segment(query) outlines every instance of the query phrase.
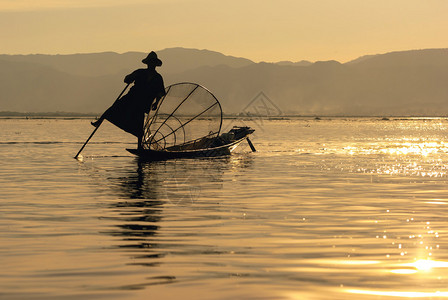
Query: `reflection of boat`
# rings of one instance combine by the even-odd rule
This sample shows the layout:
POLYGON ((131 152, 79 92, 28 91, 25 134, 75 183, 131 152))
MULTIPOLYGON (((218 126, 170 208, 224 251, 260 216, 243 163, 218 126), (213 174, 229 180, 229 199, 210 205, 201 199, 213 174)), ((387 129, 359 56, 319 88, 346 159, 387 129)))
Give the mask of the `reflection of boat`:
POLYGON ((145 122, 143 142, 140 149, 126 149, 131 153, 137 155, 146 160, 163 160, 177 158, 212 157, 228 155, 243 141, 247 139, 252 151, 256 151, 248 137, 254 130, 248 127, 234 127, 228 132, 221 135, 222 119, 222 111, 220 103, 212 93, 200 85, 192 83, 178 83, 168 87, 165 95, 160 101, 159 107, 155 112, 148 115, 145 122))

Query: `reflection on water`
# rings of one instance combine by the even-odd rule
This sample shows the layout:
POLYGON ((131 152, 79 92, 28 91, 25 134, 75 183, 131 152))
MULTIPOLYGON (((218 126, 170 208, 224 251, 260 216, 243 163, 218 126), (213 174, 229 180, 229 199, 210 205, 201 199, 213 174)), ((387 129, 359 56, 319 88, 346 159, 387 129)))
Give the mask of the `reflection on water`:
MULTIPOLYGON (((113 186, 119 196, 124 199, 111 204, 111 208, 118 216, 116 219, 121 223, 116 225, 116 230, 105 231, 108 234, 121 237, 127 242, 117 247, 131 252, 132 258, 136 259, 143 258, 154 259, 162 257, 164 255, 157 252, 153 238, 157 233, 159 227, 157 224, 162 218, 163 202, 158 195, 159 182, 150 165, 146 165, 139 163, 136 169, 130 171, 117 178, 108 178, 113 184, 113 186)), ((133 264, 138 264, 146 266, 154 265, 154 263, 148 262, 140 263, 136 262, 133 264)))
MULTIPOLYGON (((254 154, 243 148, 230 158, 183 160, 150 163, 140 162, 125 152, 126 143, 111 143, 101 135, 85 151, 84 161, 76 162, 72 158, 74 143, 41 143, 61 138, 51 136, 53 123, 41 120, 42 125, 31 126, 23 121, 1 127, 4 143, 0 148, 2 197, 0 205, 1 254, 3 270, 0 276, 0 299, 95 299, 99 298, 140 299, 353 299, 448 298, 448 225, 446 221, 447 204, 448 122, 444 119, 419 120, 331 119, 303 119, 263 121, 263 126, 252 139, 258 151, 254 154), (33 141, 32 147, 20 142, 33 141), (16 130, 24 133, 16 138, 16 130)), ((57 121, 58 135, 71 132, 64 140, 73 141, 73 122, 64 125, 57 121)), ((105 136, 116 138, 117 131, 104 127, 105 136)), ((85 140, 85 132, 79 132, 79 141, 85 140)))
MULTIPOLYGON (((122 239, 116 246, 117 250, 126 254, 129 258, 127 265, 150 267, 160 267, 164 263, 163 258, 170 253, 179 252, 184 248, 185 255, 210 253, 210 247, 193 245, 193 249, 189 249, 192 245, 182 243, 182 239, 165 239, 158 235, 164 218, 168 214, 165 207, 179 207, 180 209, 197 206, 204 196, 204 190, 212 188, 214 192, 223 188, 223 175, 226 170, 248 168, 252 161, 250 157, 226 157, 215 159, 184 160, 160 162, 146 162, 135 159, 125 166, 113 166, 100 170, 85 163, 85 171, 93 173, 103 181, 99 186, 108 186, 110 190, 118 198, 107 205, 112 213, 107 212, 103 219, 113 220, 114 224, 111 229, 107 229, 102 233, 122 239)), ((143 283, 122 286, 121 289, 142 289, 148 286, 172 283, 176 281, 176 274, 164 272, 163 275, 151 276, 143 283)), ((194 237, 195 233, 187 230, 182 234, 194 237)), ((190 216, 184 215, 180 221, 188 220, 190 216)), ((219 254, 219 250, 213 250, 213 253, 219 254)))

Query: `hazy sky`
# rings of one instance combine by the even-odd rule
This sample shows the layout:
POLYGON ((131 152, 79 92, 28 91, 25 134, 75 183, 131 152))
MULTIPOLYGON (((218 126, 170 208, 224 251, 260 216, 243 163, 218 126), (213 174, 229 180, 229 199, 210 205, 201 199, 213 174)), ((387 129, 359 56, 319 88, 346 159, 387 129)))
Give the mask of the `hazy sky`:
POLYGON ((344 62, 366 54, 373 54, 402 50, 430 48, 448 48, 448 0, 235 0, 43 0, 0 0, 0 54, 28 54, 32 53, 61 54, 112 51, 118 52, 159 50, 170 47, 182 47, 215 50, 225 54, 244 57, 257 61, 274 61, 287 60, 298 61, 304 59, 313 61, 334 59, 344 62))

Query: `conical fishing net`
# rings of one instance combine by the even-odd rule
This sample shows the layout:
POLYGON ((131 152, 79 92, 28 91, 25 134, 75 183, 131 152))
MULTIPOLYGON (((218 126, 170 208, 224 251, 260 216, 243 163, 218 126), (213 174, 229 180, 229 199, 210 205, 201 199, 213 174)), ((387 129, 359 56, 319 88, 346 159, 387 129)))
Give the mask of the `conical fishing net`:
POLYGON ((213 94, 205 88, 197 84, 191 83, 177 83, 166 88, 166 94, 160 101, 158 109, 150 113, 147 117, 145 121, 143 144, 144 149, 175 151, 201 149, 209 147, 208 143, 213 138, 218 136, 220 132, 222 124, 222 110, 219 102, 213 94))

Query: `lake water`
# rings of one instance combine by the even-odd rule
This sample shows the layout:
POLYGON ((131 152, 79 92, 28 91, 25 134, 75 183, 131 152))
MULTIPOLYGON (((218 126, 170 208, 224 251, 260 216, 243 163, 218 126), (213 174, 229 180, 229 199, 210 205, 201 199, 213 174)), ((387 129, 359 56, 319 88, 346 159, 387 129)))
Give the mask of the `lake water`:
MULTIPOLYGON (((124 150, 135 145, 134 138, 105 123, 84 150, 80 160, 72 159, 92 130, 88 119, 0 119, 0 299, 317 299, 378 299, 422 297, 448 297, 448 176, 448 119, 432 119, 324 118, 320 120, 297 118, 286 120, 250 120, 244 122, 256 129, 252 140, 258 151, 253 154, 245 143, 231 157, 143 163, 124 150)), ((241 125, 242 121, 226 120, 224 126, 241 125)))

